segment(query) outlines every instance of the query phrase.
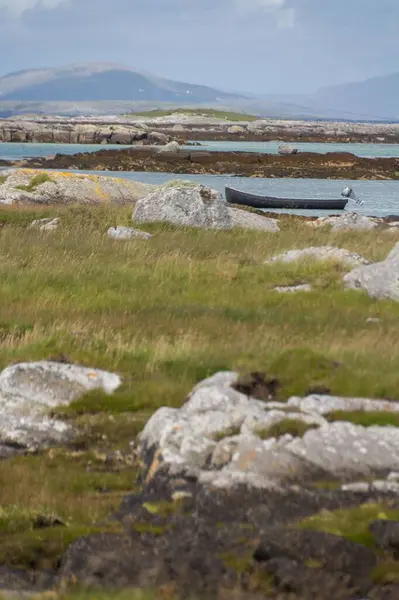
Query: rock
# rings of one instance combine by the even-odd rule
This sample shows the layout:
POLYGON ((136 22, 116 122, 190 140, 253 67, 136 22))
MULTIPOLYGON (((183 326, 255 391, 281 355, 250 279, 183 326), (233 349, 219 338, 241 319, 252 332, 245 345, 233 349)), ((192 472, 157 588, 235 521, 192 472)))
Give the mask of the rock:
POLYGON ((311 292, 312 290, 312 286, 308 284, 300 284, 302 285, 290 286, 279 286, 274 288, 274 290, 280 293, 285 293, 306 292, 311 292))
POLYGON ((233 227, 237 227, 262 231, 266 231, 271 233, 280 231, 277 219, 272 219, 247 211, 236 208, 230 208, 230 212, 232 220, 233 227))
POLYGON ((341 248, 329 246, 321 246, 319 247, 311 247, 299 250, 290 250, 268 260, 266 263, 276 263, 274 262, 290 263, 301 260, 315 260, 322 261, 326 260, 340 262, 347 266, 351 267, 371 264, 365 258, 360 255, 341 248))
POLYGON ((305 413, 325 415, 334 412, 390 412, 392 413, 399 412, 399 403, 392 401, 378 400, 362 398, 346 398, 329 395, 323 395, 313 394, 304 398, 298 397, 293 397, 289 399, 287 404, 289 407, 296 408, 305 413))
POLYGON ((246 128, 242 126, 238 125, 233 125, 228 128, 227 131, 230 134, 235 134, 237 135, 244 134, 246 130, 246 128))
POLYGON ((171 141, 164 146, 159 149, 157 153, 177 152, 180 150, 180 146, 178 142, 176 141, 171 141))
POLYGON ((396 559, 399 559, 399 521, 395 521, 386 519, 379 519, 370 524, 369 529, 372 534, 377 545, 384 550, 389 552, 394 553, 396 559))
POLYGON ((384 261, 367 266, 357 268, 349 273, 344 278, 344 283, 347 288, 365 290, 371 297, 379 299, 388 299, 399 300, 399 281, 398 277, 399 261, 399 242, 384 261))
POLYGON ((280 145, 278 149, 278 153, 281 155, 294 155, 298 153, 298 149, 294 147, 287 145, 280 145))
POLYGON ((142 231, 129 227, 117 226, 119 227, 112 227, 108 229, 107 234, 109 237, 120 240, 128 240, 140 238, 141 239, 149 239, 153 237, 152 235, 146 232, 142 231))
POLYGON ((30 228, 38 229, 41 231, 53 231, 57 230, 60 223, 60 218, 43 218, 45 219, 34 220, 29 227, 30 228))
POLYGON ((138 201, 132 216, 133 220, 138 223, 151 222, 168 222, 178 226, 218 229, 232 229, 232 218, 229 208, 222 198, 220 193, 210 188, 200 185, 194 186, 164 186, 138 201))
MULTIPOLYGON (((399 413, 399 404, 367 399, 349 399, 327 396, 312 396, 305 398, 291 398, 286 404, 258 400, 238 390, 240 379, 235 373, 226 372, 217 374, 196 386, 181 409, 162 408, 152 416, 139 437, 138 451, 146 467, 148 482, 158 474, 166 472, 170 476, 191 476, 206 486, 232 489, 239 485, 270 489, 297 482, 303 485, 310 480, 326 480, 340 478, 368 476, 373 473, 391 471, 399 464, 399 427, 362 427, 346 422, 328 422, 323 415, 336 410, 351 411, 361 410, 378 411, 394 410, 399 413), (285 431, 299 431, 292 434, 284 434, 284 427, 279 437, 270 437, 269 428, 284 422, 292 424, 292 428, 285 431)), ((389 485, 376 482, 374 490, 394 492, 395 482, 389 485)))
POLYGON ((0 204, 97 204, 109 203, 120 204, 132 204, 156 188, 151 185, 119 178, 96 175, 75 174, 68 172, 47 171, 30 169, 14 169, 1 172, 5 179, 4 183, 0 185, 0 204))
POLYGON ((0 442, 6 445, 35 449, 64 441, 70 437, 72 432, 70 426, 59 420, 48 417, 46 413, 51 409, 61 405, 68 405, 89 390, 101 389, 110 394, 116 390, 121 383, 119 376, 100 370, 87 368, 75 365, 55 362, 42 361, 30 363, 20 363, 7 368, 0 374, 0 442))
POLYGON ((352 212, 348 212, 340 216, 322 217, 311 223, 313 227, 331 226, 331 230, 335 232, 338 231, 368 231, 378 227, 378 222, 371 218, 352 212))
POLYGON ((150 143, 155 144, 159 144, 164 145, 169 143, 170 139, 170 137, 164 133, 152 131, 147 134, 147 139, 150 143))

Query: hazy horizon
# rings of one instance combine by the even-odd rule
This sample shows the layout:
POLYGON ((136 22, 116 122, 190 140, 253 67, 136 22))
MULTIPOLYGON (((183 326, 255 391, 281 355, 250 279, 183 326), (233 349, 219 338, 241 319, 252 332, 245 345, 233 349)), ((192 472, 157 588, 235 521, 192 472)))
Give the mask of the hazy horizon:
POLYGON ((358 0, 232 0, 157 0, 147 0, 144 5, 141 0, 0 0, 0 74, 22 70, 49 67, 62 67, 72 63, 105 62, 121 64, 165 78, 202 84, 221 89, 258 94, 312 93, 322 87, 391 74, 399 71, 399 42, 397 36, 397 25, 399 21, 399 2, 395 0, 362 0, 360 8, 358 0))

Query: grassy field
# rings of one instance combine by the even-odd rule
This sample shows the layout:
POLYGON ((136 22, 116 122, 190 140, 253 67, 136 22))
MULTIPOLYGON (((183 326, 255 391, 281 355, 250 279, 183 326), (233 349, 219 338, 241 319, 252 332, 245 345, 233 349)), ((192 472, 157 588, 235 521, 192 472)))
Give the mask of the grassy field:
POLYGON ((259 117, 243 113, 231 111, 215 110, 217 109, 195 108, 191 109, 187 108, 177 108, 175 109, 154 109, 154 110, 131 113, 122 116, 129 117, 143 117, 147 118, 166 117, 177 113, 192 116, 198 116, 221 119, 228 121, 246 121, 250 122, 258 120, 259 117))
POLYGON ((286 249, 329 244, 357 251, 373 261, 384 258, 395 242, 395 236, 377 232, 349 234, 316 231, 293 219, 281 219, 281 233, 273 234, 246 231, 218 232, 179 229, 155 224, 145 228, 156 235, 149 241, 120 242, 108 239, 104 234, 109 226, 129 224, 131 208, 96 207, 0 209, 0 303, 0 368, 17 361, 56 358, 64 354, 73 362, 121 373, 125 384, 112 398, 95 391, 57 413, 75 422, 81 432, 70 447, 49 450, 40 456, 28 456, 0 462, 0 563, 46 568, 53 566, 72 539, 98 529, 98 524, 135 485, 135 467, 123 454, 147 418, 160 406, 180 406, 195 383, 221 369, 266 372, 281 379, 281 399, 306 392, 314 386, 324 386, 338 394, 399 398, 399 303, 372 300, 362 293, 342 289, 343 266, 335 263, 264 264, 267 258, 286 249), (61 228, 55 233, 43 233, 25 228, 36 217, 61 216, 61 228), (277 285, 290 285, 311 282, 314 292, 282 295, 272 289, 277 285), (41 518, 60 519, 67 527, 40 529, 36 525, 41 518), (120 451, 115 460, 105 460, 113 451, 120 451), (379 318, 379 322, 368 322, 368 317, 379 318))

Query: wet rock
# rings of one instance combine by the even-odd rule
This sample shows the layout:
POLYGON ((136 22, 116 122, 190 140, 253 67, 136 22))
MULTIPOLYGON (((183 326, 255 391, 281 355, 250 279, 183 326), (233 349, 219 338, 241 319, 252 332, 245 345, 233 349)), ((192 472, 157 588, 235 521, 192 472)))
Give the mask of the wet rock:
POLYGON ((272 233, 280 231, 277 219, 272 219, 246 211, 235 208, 229 208, 233 227, 237 227, 269 232, 272 233))
POLYGON ((104 371, 73 365, 45 361, 29 363, 20 363, 7 368, 0 374, 0 440, 3 445, 12 449, 12 447, 33 449, 47 446, 53 443, 59 443, 68 439, 72 433, 70 426, 59 420, 49 417, 47 414, 51 409, 61 405, 67 405, 89 390, 101 389, 108 393, 114 392, 121 383, 119 376, 104 371))
POLYGON ((85 204, 101 204, 105 203, 126 204, 133 203, 153 190, 155 186, 118 178, 95 175, 89 175, 52 171, 46 171, 31 169, 12 169, 4 172, 5 182, 0 185, 0 204, 74 204, 78 203, 85 204))
POLYGON ((341 262, 345 265, 351 267, 371 264, 365 258, 360 255, 341 248, 329 246, 321 246, 319 247, 311 247, 299 250, 290 250, 268 260, 267 263, 272 263, 276 262, 289 263, 301 260, 316 260, 323 261, 327 260, 341 262))
POLYGON ((347 288, 365 290, 371 297, 379 299, 390 299, 399 301, 399 281, 398 277, 399 261, 399 242, 384 261, 367 266, 357 268, 349 273, 344 278, 344 283, 347 288))
POLYGON ((34 220, 29 227, 30 228, 37 229, 41 231, 54 231, 58 229, 60 222, 60 218, 43 218, 45 219, 34 220))
POLYGON ((231 212, 219 192, 201 185, 194 186, 164 186, 138 201, 132 216, 133 220, 138 223, 151 222, 168 222, 180 226, 217 229, 232 229, 232 223, 231 212))
POLYGON ((143 239, 150 239, 154 236, 146 232, 130 227, 117 226, 119 227, 112 227, 108 229, 107 234, 109 237, 120 240, 143 239))

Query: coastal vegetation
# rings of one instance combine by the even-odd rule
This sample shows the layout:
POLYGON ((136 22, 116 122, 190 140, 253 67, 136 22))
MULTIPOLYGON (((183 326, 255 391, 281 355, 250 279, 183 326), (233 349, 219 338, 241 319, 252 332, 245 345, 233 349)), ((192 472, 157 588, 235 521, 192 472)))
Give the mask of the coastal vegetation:
POLYGON ((260 119, 257 116, 241 112, 226 110, 220 110, 209 108, 186 108, 164 109, 156 109, 145 111, 130 113, 122 116, 127 117, 143 117, 149 119, 159 117, 166 117, 178 114, 196 117, 201 117, 221 119, 228 121, 242 121, 251 122, 260 119))

